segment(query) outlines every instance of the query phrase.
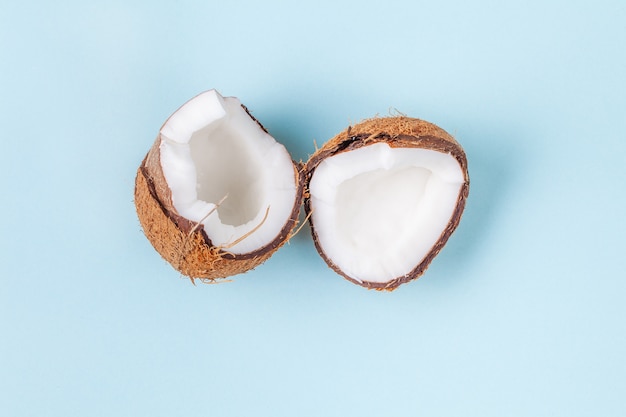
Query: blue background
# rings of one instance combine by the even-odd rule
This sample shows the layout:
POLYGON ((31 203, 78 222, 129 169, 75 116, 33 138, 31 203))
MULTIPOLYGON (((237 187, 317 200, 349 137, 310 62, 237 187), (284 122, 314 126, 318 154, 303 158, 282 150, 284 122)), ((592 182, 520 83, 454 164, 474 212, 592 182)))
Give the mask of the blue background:
POLYGON ((626 1, 332 1, 298 2, 192 1, 0 1, 0 22, 0 415, 18 416, 626 416, 626 212, 626 1), (396 110, 436 123, 456 136, 467 152, 472 180, 468 206, 459 228, 424 277, 389 294, 367 291, 336 276, 316 253, 306 228, 265 264, 227 284, 193 286, 163 261, 143 236, 132 204, 135 171, 164 121, 184 101, 210 87, 239 98, 296 159, 306 159, 314 148, 355 121, 396 110))

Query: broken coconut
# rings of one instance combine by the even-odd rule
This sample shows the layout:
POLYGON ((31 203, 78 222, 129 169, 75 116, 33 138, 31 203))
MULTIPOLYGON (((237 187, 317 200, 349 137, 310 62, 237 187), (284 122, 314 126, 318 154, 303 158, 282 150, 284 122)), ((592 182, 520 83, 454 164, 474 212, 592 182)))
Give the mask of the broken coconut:
POLYGON ((469 180, 465 153, 455 139, 439 127, 421 120, 401 116, 366 120, 340 133, 312 155, 305 168, 308 190, 305 206, 317 250, 330 267, 348 280, 370 289, 393 290, 401 284, 419 277, 442 248, 459 223, 469 191, 469 180))
POLYGON ((287 241, 297 221, 303 190, 303 184, 298 168, 283 145, 279 144, 236 98, 222 96, 213 89, 194 97, 172 114, 162 127, 154 143, 137 172, 135 191, 135 203, 139 219, 145 234, 156 250, 177 270, 188 277, 212 280, 248 271, 262 263, 287 241))

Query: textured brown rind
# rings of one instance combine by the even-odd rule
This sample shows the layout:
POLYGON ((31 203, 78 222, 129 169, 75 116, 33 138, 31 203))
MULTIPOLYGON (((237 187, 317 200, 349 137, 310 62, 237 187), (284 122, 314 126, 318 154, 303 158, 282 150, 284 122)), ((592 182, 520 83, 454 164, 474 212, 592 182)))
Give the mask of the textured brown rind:
POLYGON ((310 157, 304 169, 307 187, 305 191, 304 207, 310 222, 312 236, 316 249, 329 266, 336 272, 348 280, 369 289, 384 291, 392 291, 402 284, 418 278, 424 273, 434 258, 441 250, 459 224, 469 192, 469 178, 466 155, 459 143, 449 134, 434 124, 418 119, 401 116, 384 118, 375 118, 364 121, 343 131, 330 140, 310 157), (335 265, 325 253, 319 242, 311 213, 312 208, 308 190, 308 185, 318 165, 326 158, 345 152, 354 150, 380 142, 386 143, 393 148, 422 148, 449 154, 457 160, 463 172, 465 181, 461 187, 454 212, 447 226, 427 256, 410 272, 385 283, 362 281, 348 275, 335 265))
MULTIPOLYGON (((272 242, 252 252, 243 254, 232 254, 226 249, 212 244, 202 225, 198 225, 179 215, 172 203, 170 190, 163 174, 160 162, 160 147, 161 139, 160 134, 137 171, 134 199, 138 217, 144 233, 157 252, 180 273, 193 279, 215 280, 246 272, 266 261, 278 248, 288 241, 298 221, 304 186, 303 177, 300 166, 293 162, 295 183, 297 187, 295 201, 290 215, 280 232, 272 242)), ((263 130, 267 132, 264 127, 253 118, 263 130)))

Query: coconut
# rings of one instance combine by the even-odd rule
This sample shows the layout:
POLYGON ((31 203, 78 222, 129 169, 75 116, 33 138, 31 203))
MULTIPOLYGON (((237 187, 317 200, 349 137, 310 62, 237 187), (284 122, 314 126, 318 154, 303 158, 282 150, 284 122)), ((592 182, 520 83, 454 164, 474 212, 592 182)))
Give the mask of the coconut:
POLYGON ((349 128, 337 135, 311 156, 305 167, 307 190, 304 204, 310 224, 314 243, 319 253, 331 268, 350 281, 369 289, 391 290, 422 275, 433 259, 440 251, 459 223, 469 191, 469 180, 466 156, 462 148, 454 138, 438 126, 422 120, 402 116, 370 119, 349 128))
POLYGON ((222 97, 216 90, 210 90, 191 99, 170 116, 161 128, 156 140, 138 169, 135 190, 135 205, 143 231, 158 253, 183 275, 212 281, 248 271, 262 263, 287 241, 297 223, 303 190, 303 183, 299 165, 293 161, 284 146, 277 142, 235 97, 222 97))

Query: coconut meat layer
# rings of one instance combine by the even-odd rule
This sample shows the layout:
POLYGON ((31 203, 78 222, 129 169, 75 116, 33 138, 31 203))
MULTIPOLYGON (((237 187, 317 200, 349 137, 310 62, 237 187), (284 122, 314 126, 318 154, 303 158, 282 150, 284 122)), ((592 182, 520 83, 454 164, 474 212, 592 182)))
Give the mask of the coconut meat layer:
POLYGON ((463 171, 455 158, 449 154, 421 148, 392 148, 384 143, 377 143, 324 159, 315 170, 310 183, 310 203, 312 210, 312 218, 319 245, 329 260, 347 275, 359 281, 385 283, 411 272, 428 254, 441 235, 452 217, 464 178, 463 171))
POLYGON ((171 192, 172 203, 179 214, 194 223, 201 223, 212 243, 236 254, 249 253, 270 243, 276 238, 291 215, 296 197, 297 187, 292 160, 286 149, 261 128, 247 113, 236 98, 222 96, 213 89, 197 96, 185 104, 170 117, 161 129, 160 155, 163 172, 171 192), (243 240, 236 244, 232 244, 244 235, 243 240))

